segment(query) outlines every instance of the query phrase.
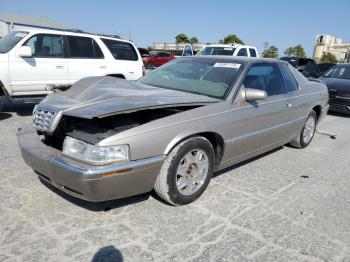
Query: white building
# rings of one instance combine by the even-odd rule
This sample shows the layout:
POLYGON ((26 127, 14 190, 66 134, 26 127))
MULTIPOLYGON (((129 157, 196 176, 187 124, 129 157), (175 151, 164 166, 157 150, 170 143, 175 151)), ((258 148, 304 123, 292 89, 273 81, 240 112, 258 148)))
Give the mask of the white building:
POLYGON ((33 28, 39 28, 58 29, 63 30, 67 29, 71 29, 70 27, 63 25, 52 20, 47 18, 43 18, 35 17, 25 16, 18 14, 12 14, 0 13, 0 38, 12 31, 27 30, 33 28))
POLYGON ((317 35, 316 39, 316 43, 314 48, 313 59, 318 62, 324 54, 328 53, 332 53, 337 58, 338 62, 343 63, 350 62, 350 43, 342 43, 342 40, 334 36, 323 34, 319 35, 317 35))

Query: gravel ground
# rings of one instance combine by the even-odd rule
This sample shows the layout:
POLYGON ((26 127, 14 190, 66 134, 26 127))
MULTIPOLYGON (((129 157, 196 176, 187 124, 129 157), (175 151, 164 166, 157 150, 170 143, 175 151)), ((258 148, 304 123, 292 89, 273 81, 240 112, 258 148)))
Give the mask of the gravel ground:
POLYGON ((31 121, 31 105, 5 105, 5 113, 0 114, 0 207, 0 261, 273 261, 350 261, 350 118, 338 115, 328 115, 320 126, 312 144, 307 149, 301 150, 284 147, 216 174, 203 196, 193 204, 181 207, 171 207, 162 202, 152 193, 125 199, 96 204, 82 201, 68 196, 40 182, 33 171, 22 161, 15 135, 17 127, 23 123, 31 121), (337 136, 333 140, 328 134, 337 136))

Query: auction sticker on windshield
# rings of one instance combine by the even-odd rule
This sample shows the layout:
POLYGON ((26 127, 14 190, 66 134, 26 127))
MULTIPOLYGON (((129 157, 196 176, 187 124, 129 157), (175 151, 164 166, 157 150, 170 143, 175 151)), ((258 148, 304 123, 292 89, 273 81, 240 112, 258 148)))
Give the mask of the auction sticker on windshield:
POLYGON ((241 65, 242 64, 234 63, 215 63, 213 67, 217 67, 230 68, 239 69, 241 65))

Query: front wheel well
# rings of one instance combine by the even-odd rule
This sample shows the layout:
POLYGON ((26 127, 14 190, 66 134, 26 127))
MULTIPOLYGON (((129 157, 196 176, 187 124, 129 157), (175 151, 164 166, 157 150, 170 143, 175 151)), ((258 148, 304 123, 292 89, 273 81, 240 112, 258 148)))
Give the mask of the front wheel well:
POLYGON ((0 82, 0 96, 5 96, 4 86, 3 85, 1 81, 0 82))
POLYGON ((126 79, 124 75, 122 74, 110 74, 106 76, 109 76, 123 79, 126 79))

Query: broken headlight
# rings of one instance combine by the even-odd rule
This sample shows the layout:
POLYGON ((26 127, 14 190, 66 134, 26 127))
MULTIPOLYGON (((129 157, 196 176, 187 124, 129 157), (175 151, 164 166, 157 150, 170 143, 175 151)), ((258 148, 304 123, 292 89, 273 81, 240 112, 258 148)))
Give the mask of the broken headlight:
POLYGON ((98 146, 92 145, 80 140, 67 136, 66 137, 63 146, 63 154, 81 160, 94 164, 108 164, 117 161, 124 161, 129 160, 129 145, 103 146, 98 146))

